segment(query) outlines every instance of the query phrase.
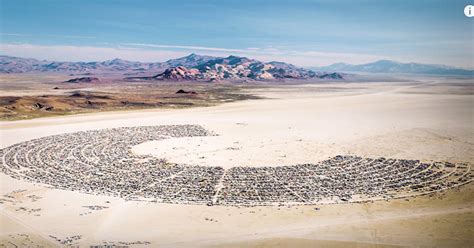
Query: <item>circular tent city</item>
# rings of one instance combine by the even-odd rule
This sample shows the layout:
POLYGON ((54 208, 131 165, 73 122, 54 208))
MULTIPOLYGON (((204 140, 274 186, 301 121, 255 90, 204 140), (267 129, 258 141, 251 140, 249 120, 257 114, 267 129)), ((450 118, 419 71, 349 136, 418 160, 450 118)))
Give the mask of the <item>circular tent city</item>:
POLYGON ((1 171, 14 178, 49 185, 55 188, 124 198, 128 200, 146 200, 169 203, 246 206, 289 204, 316 204, 369 201, 413 196, 430 193, 464 185, 472 181, 471 165, 467 163, 433 162, 428 163, 416 160, 359 157, 339 155, 326 160, 288 166, 248 167, 236 165, 228 169, 218 166, 205 166, 171 163, 165 160, 148 155, 138 155, 131 152, 132 147, 148 141, 170 139, 181 137, 215 136, 215 134, 197 125, 166 125, 154 126, 126 127, 86 131, 44 137, 16 144, 0 150, 1 171))

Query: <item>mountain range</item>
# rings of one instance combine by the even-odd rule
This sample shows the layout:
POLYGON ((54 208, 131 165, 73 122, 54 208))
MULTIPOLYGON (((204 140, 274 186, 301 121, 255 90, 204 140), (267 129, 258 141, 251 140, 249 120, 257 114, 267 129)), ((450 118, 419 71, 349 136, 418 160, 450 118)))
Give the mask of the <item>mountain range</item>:
POLYGON ((314 67, 310 69, 322 71, 354 72, 375 73, 403 73, 420 74, 443 75, 459 75, 474 76, 474 70, 465 69, 443 65, 422 64, 418 63, 402 63, 394 61, 388 60, 380 60, 375 62, 364 64, 355 65, 342 63, 338 63, 327 66, 321 67, 314 67))
POLYGON ((213 81, 220 80, 277 80, 294 79, 298 80, 313 79, 320 79, 337 80, 344 79, 345 74, 339 72, 387 73, 399 73, 445 75, 459 75, 470 76, 474 75, 474 70, 470 70, 442 65, 437 65, 413 63, 401 63, 389 60, 381 60, 371 63, 355 65, 342 63, 338 63, 322 67, 314 67, 306 69, 282 62, 263 62, 245 57, 233 56, 219 57, 191 54, 184 57, 173 59, 163 62, 155 62, 147 63, 116 59, 99 62, 63 62, 14 57, 0 55, 0 73, 52 72, 85 75, 108 73, 112 73, 126 76, 128 80, 172 80, 176 81, 187 80, 213 81))
MULTIPOLYGON (((129 77, 128 80, 156 80, 193 81, 208 81, 231 80, 277 80, 292 79, 301 80, 314 78, 323 79, 333 79, 338 80, 344 77, 338 73, 318 73, 311 70, 304 69, 290 64, 275 61, 266 63, 256 60, 238 56, 216 57, 203 56, 192 54, 186 57, 178 59, 179 61, 176 66, 168 68, 162 73, 149 77, 129 77)), ((169 60, 167 63, 172 64, 169 60)))
POLYGON ((148 63, 136 62, 118 59, 111 60, 100 62, 61 62, 21 58, 6 56, 0 56, 0 73, 50 72, 74 73, 78 74, 111 73, 119 73, 128 76, 127 80, 168 80, 179 81, 183 80, 194 81, 242 80, 279 80, 290 79, 301 80, 314 78, 319 79, 343 79, 343 75, 338 73, 319 73, 282 62, 270 62, 266 63, 253 59, 238 56, 218 57, 191 54, 185 57, 169 60, 165 62, 148 63), (146 74, 155 76, 137 76, 146 74))
POLYGON ((134 62, 120 59, 116 59, 99 62, 64 62, 41 60, 7 56, 2 55, 0 58, 0 73, 15 73, 38 72, 51 72, 74 73, 91 73, 114 72, 127 72, 140 71, 163 70, 166 65, 163 63, 148 63, 134 62))

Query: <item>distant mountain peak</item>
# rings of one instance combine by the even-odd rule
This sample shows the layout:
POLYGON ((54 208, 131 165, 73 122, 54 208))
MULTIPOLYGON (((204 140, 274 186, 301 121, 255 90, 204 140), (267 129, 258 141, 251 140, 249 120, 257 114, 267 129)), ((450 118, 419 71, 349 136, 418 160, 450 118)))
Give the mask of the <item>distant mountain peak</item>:
POLYGON ((247 58, 242 56, 230 55, 227 57, 225 58, 230 60, 233 59, 249 59, 247 58))
POLYGON ((194 58, 200 56, 194 53, 192 53, 187 56, 185 57, 190 58, 194 58))
POLYGON ((400 63, 392 60, 384 59, 380 59, 382 60, 378 60, 372 63, 389 63, 398 64, 400 63))
POLYGON ((115 58, 111 60, 104 61, 101 63, 113 65, 119 64, 122 64, 133 63, 133 62, 126 60, 124 60, 119 58, 115 58))
POLYGON ((130 62, 128 60, 124 60, 119 58, 115 58, 109 61, 114 62, 130 62))
POLYGON ((315 69, 323 71, 338 71, 353 72, 376 73, 395 73, 418 74, 445 75, 474 76, 474 70, 463 69, 450 66, 442 65, 427 64, 415 63, 403 63, 391 60, 384 59, 369 63, 355 65, 343 63, 337 63, 327 66, 315 68, 315 69))
POLYGON ((204 63, 208 61, 216 58, 216 57, 194 54, 196 53, 192 53, 188 55, 187 56, 174 59, 171 59, 163 63, 168 67, 171 67, 184 66, 189 68, 204 63))

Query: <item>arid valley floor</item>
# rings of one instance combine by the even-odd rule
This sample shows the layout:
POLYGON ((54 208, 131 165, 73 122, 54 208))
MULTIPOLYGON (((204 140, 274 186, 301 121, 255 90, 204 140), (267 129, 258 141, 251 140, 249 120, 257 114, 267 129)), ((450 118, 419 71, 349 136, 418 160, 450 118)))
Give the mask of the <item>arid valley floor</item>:
MULTIPOLYGON (((137 156, 151 156, 178 164, 206 166, 219 166, 227 170, 236 166, 256 168, 286 166, 320 162, 339 155, 410 160, 419 160, 424 163, 443 162, 468 165, 464 171, 468 180, 462 185, 413 197, 388 198, 358 202, 315 202, 311 204, 283 204, 248 206, 165 203, 59 189, 50 185, 15 179, 6 173, 0 173, 0 247, 47 247, 109 245, 137 247, 393 247, 400 246, 423 247, 474 247, 474 187, 470 168, 474 162, 474 86, 471 79, 462 79, 435 77, 418 78, 387 82, 329 82, 312 84, 251 86, 238 88, 239 96, 227 95, 221 99, 222 93, 232 92, 232 87, 220 86, 221 91, 206 90, 215 101, 191 108, 142 109, 130 111, 112 111, 1 122, 1 148, 38 138, 75 132, 120 127, 175 125, 199 125, 217 135, 172 138, 141 143, 133 146, 130 152, 137 156)), ((209 86, 194 87, 182 85, 166 89, 171 96, 179 88, 200 91, 209 86)), ((42 85, 44 91, 34 90, 27 95, 53 95, 50 85, 42 85)), ((114 89, 112 82, 101 87, 114 89)), ((3 90, 1 96, 9 95, 3 90)))

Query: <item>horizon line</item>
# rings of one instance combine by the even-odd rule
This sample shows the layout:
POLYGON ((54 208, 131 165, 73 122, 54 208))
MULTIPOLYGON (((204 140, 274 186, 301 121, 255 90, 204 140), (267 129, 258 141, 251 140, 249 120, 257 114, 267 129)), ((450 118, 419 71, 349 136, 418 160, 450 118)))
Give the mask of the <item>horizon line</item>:
MULTIPOLYGON (((361 65, 373 63, 381 61, 389 61, 402 64, 414 64, 438 66, 446 66, 455 69, 474 70, 474 67, 463 66, 441 63, 406 62, 390 58, 379 57, 363 62, 356 63, 346 62, 341 60, 323 65, 299 64, 279 59, 262 59, 240 54, 238 53, 265 54, 263 49, 255 48, 247 49, 213 48, 194 46, 166 45, 135 43, 124 43, 115 47, 91 46, 56 45, 36 45, 25 43, 22 44, 0 43, 0 56, 6 56, 27 59, 33 59, 41 61, 62 62, 82 62, 86 63, 111 61, 117 59, 131 62, 148 63, 163 63, 170 60, 182 58, 189 56, 193 54, 201 56, 208 56, 218 58, 225 58, 231 56, 242 57, 268 63, 271 62, 281 62, 305 68, 316 67, 324 67, 336 64, 361 65), (31 48, 52 48, 56 47, 65 48, 105 49, 119 51, 124 51, 150 52, 175 53, 173 57, 152 60, 144 58, 132 59, 122 55, 110 56, 106 56, 109 58, 95 59, 51 59, 46 56, 20 55, 4 50, 5 47, 13 47, 21 46, 31 48), (122 45, 131 45, 156 48, 170 48, 188 50, 193 49, 211 51, 211 53, 187 52, 182 52, 171 50, 142 50, 131 47, 121 46, 122 45), (226 55, 214 52, 230 52, 235 51, 226 55)), ((361 55, 357 54, 328 53, 322 52, 308 51, 308 53, 317 54, 323 54, 326 58, 332 54, 337 55, 336 57, 343 55, 361 55)))

